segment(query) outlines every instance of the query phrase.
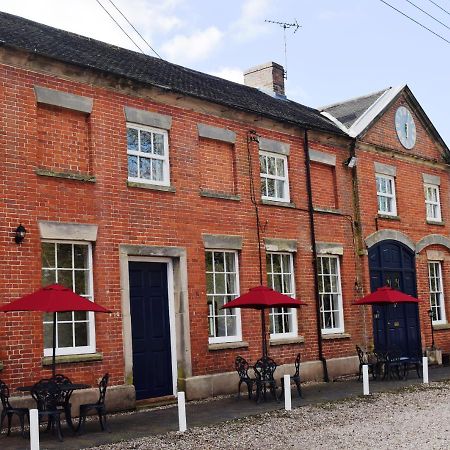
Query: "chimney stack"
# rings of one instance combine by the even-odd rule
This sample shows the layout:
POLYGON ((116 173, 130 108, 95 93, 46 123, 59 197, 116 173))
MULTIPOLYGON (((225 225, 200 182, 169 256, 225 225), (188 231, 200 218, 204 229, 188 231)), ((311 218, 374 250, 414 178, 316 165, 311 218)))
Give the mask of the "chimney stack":
POLYGON ((244 72, 244 84, 251 87, 257 88, 275 95, 278 96, 285 97, 284 76, 284 67, 274 62, 269 62, 249 69, 244 72))

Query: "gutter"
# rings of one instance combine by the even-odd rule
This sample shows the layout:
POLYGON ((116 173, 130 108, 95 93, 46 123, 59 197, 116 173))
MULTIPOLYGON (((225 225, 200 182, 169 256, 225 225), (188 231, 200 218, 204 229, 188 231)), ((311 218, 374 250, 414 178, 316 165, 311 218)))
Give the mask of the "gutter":
POLYGON ((325 382, 329 382, 329 378, 326 358, 324 357, 323 350, 323 343, 321 325, 320 299, 318 274, 317 265, 317 258, 316 243, 314 219, 314 212, 312 194, 311 172, 310 165, 309 150, 308 131, 307 128, 304 132, 304 145, 306 176, 306 187, 308 199, 308 206, 310 226, 310 239, 312 247, 314 281, 314 286, 316 305, 316 316, 317 334, 319 358, 322 363, 323 369, 323 377, 325 382))

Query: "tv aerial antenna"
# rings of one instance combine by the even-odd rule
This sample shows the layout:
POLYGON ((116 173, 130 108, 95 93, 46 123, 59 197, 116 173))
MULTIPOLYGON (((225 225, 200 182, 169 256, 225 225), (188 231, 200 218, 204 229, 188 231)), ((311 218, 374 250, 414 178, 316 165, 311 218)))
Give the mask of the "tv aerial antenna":
POLYGON ((283 29, 284 50, 285 62, 284 78, 287 79, 287 47, 286 30, 291 28, 295 29, 293 31, 294 35, 301 26, 298 24, 297 19, 294 18, 294 22, 292 23, 282 22, 270 20, 265 20, 265 22, 281 26, 283 29))

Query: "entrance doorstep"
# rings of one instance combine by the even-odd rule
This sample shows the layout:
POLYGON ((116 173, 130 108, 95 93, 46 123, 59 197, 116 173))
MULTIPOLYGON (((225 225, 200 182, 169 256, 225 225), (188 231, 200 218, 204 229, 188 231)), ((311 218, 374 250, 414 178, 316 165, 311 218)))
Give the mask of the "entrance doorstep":
POLYGON ((428 358, 429 364, 443 365, 442 364, 442 358, 443 360, 442 350, 438 349, 427 348, 426 351, 426 355, 428 358))
POLYGON ((160 397, 138 400, 136 402, 136 408, 137 410, 144 409, 168 405, 176 403, 177 400, 175 396, 171 395, 167 396, 160 397))

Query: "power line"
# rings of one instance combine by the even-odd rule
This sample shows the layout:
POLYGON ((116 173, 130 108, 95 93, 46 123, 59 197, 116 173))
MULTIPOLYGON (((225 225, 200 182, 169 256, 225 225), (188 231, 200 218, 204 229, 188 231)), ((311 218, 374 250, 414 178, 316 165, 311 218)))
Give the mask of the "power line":
POLYGON ((434 5, 440 9, 447 14, 450 15, 450 12, 446 10, 441 6, 432 0, 427 0, 429 1, 434 5))
POLYGON ((423 13, 448 29, 450 29, 450 27, 427 12, 411 1, 410 0, 406 0, 407 2, 419 10, 423 13))
POLYGON ((152 51, 157 56, 161 59, 163 59, 152 47, 147 41, 141 34, 128 19, 122 12, 115 4, 112 0, 108 0, 113 6, 121 15, 126 21, 133 29, 139 36, 142 40, 152 51))
POLYGON ((450 41, 445 38, 439 34, 433 31, 421 23, 409 16, 405 13, 395 7, 384 0, 379 0, 383 3, 388 6, 415 23, 433 34, 443 40, 449 44, 450 44, 450 41))
POLYGON ((109 12, 102 4, 99 0, 96 0, 96 1, 108 15, 114 22, 122 31, 131 41, 141 52, 142 54, 146 54, 145 53, 139 46, 129 35, 114 18, 109 12))

